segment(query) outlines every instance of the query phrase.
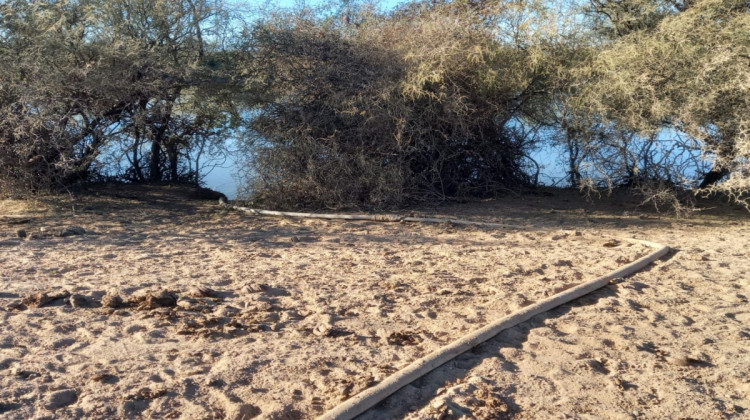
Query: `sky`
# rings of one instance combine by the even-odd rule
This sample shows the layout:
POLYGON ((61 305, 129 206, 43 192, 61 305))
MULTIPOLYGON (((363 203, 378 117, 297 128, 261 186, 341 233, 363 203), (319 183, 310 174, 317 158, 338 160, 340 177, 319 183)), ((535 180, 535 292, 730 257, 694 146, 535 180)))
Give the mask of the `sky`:
POLYGON ((238 180, 236 179, 237 169, 237 163, 231 156, 223 165, 213 168, 210 172, 205 175, 203 180, 206 187, 223 193, 230 199, 235 199, 237 194, 238 180))

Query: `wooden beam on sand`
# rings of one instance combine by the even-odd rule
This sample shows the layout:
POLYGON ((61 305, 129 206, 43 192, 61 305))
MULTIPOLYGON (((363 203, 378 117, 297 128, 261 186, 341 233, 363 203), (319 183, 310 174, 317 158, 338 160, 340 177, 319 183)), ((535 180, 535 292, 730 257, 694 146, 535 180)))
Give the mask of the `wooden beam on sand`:
POLYGON ((311 219, 342 220, 383 222, 411 222, 415 223, 446 224, 462 225, 493 228, 509 228, 522 229, 526 228, 525 226, 475 221, 461 219, 443 218, 424 218, 399 215, 385 214, 343 214, 288 212, 257 209, 231 205, 220 200, 221 204, 232 209, 255 215, 311 219))
MULTIPOLYGON (((393 374, 378 384, 353 396, 318 418, 318 420, 351 420, 405 386, 465 352, 494 337, 503 331, 528 320, 537 315, 548 311, 586 295, 605 286, 615 279, 629 276, 641 270, 669 252, 670 247, 656 243, 629 238, 623 240, 656 249, 653 252, 608 274, 578 285, 545 299, 532 304, 504 317, 500 318, 480 329, 468 334, 413 362, 401 370, 393 374)), ((416 218, 393 215, 351 215, 283 212, 253 209, 226 205, 231 208, 253 214, 261 215, 306 218, 395 222, 448 223, 498 228, 523 228, 518 226, 479 222, 457 219, 416 218)))

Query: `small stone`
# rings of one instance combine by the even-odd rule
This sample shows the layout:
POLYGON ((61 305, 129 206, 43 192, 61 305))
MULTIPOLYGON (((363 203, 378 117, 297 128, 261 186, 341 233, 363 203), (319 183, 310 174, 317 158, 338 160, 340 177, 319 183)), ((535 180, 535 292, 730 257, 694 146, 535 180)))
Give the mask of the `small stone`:
POLYGON ((49 303, 59 299, 65 299, 69 297, 70 293, 65 290, 59 290, 52 292, 39 292, 28 296, 23 299, 22 303, 28 307, 41 307, 49 303))
POLYGON ((284 322, 295 321, 301 320, 303 318, 297 311, 293 310, 283 312, 280 316, 280 321, 284 322))
POLYGON ((49 410, 55 410, 62 407, 67 406, 75 402, 78 398, 77 391, 73 389, 64 389, 52 393, 48 395, 45 399, 44 407, 49 410))
POLYGON ((63 338, 58 340, 57 340, 52 343, 52 347, 55 349, 58 349, 71 346, 71 345, 75 344, 76 340, 75 338, 63 338))
POLYGON ((6 306, 6 310, 9 311, 21 311, 27 309, 27 307, 22 301, 18 300, 14 301, 13 301, 6 306))
POLYGON ((148 293, 144 296, 138 299, 139 308, 144 309, 151 309, 173 307, 177 305, 177 295, 164 289, 148 293))
POLYGON ((324 337, 329 335, 331 331, 331 325, 329 324, 319 324, 314 328, 313 333, 318 336, 324 337))
POLYGON ((84 296, 79 294, 72 294, 69 298, 69 302, 72 307, 77 308, 81 308, 88 307, 89 305, 88 299, 84 296))
POLYGON ((191 287, 186 296, 197 298, 202 297, 216 297, 218 296, 216 291, 206 286, 195 286, 191 287))
POLYGON ((237 337, 243 335, 244 335, 245 331, 244 329, 236 326, 224 326, 223 328, 223 332, 227 335, 231 337, 237 337))
POLYGON ((553 263, 554 266, 559 267, 573 267, 573 263, 572 260, 561 259, 553 263))
POLYGON ((232 420, 238 420, 251 419, 258 416, 263 412, 260 408, 254 405, 250 404, 242 403, 234 404, 228 407, 226 411, 226 418, 232 420))
POLYGON ((16 232, 17 237, 20 238, 25 238, 27 237, 27 233, 26 230, 22 229, 18 229, 16 232))
POLYGON ((353 388, 354 384, 347 381, 342 381, 344 382, 339 383, 336 388, 337 392, 342 396, 346 397, 350 395, 353 388))
POLYGON ((252 283, 246 283, 241 289, 242 292, 247 293, 258 293, 263 292, 263 291, 268 289, 268 285, 264 284, 252 283))
POLYGON ((255 307, 257 311, 263 311, 265 312, 272 311, 273 307, 272 303, 267 302, 263 301, 256 304, 255 307))
POLYGON ((687 326, 689 326, 695 323, 695 321, 691 318, 687 316, 681 316, 680 318, 682 325, 687 326))
POLYGON ((445 400, 445 398, 437 398, 432 401, 430 405, 435 410, 439 410, 446 405, 445 400))
POLYGON ((185 310, 195 310, 199 305, 199 304, 198 300, 188 297, 184 296, 180 296, 178 299, 177 304, 178 307, 185 310))
POLYGON ((65 228, 64 228, 59 231, 56 236, 63 237, 82 235, 86 232, 84 228, 77 226, 70 226, 65 228))
POLYGON ((103 307, 112 308, 118 308, 123 306, 123 299, 119 295, 115 294, 105 294, 101 299, 101 303, 103 307))
POLYGON ((214 310, 213 315, 217 317, 230 317, 230 318, 235 316, 241 312, 242 311, 238 308, 230 306, 220 306, 214 310))
POLYGON ((683 353, 679 353, 665 357, 665 360, 669 363, 674 365, 683 367, 696 366, 704 366, 709 364, 708 357, 704 354, 698 354, 690 355, 683 353))
POLYGON ((603 244, 603 246, 608 248, 612 248, 616 247, 620 245, 620 241, 613 239, 603 244))
POLYGON ((222 387, 226 385, 226 383, 222 378, 215 374, 210 374, 205 377, 205 378, 204 382, 206 386, 218 388, 222 387))
POLYGON ((261 322, 270 323, 274 323, 279 321, 280 317, 278 313, 273 312, 269 312, 264 314, 260 317, 261 322))

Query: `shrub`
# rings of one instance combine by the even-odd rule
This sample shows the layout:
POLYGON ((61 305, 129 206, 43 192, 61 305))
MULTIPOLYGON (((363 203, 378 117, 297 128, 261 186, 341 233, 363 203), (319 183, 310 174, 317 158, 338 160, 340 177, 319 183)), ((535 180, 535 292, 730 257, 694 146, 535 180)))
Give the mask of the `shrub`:
POLYGON ((249 189, 254 200, 281 207, 386 207, 418 201, 492 195, 506 189, 527 185, 531 180, 522 167, 530 143, 521 133, 519 121, 532 105, 542 78, 533 56, 535 50, 501 42, 479 15, 439 8, 408 9, 387 17, 372 16, 357 26, 316 20, 299 15, 268 20, 256 26, 246 41, 248 91, 258 112, 251 125, 256 136, 246 144, 251 157, 249 189))

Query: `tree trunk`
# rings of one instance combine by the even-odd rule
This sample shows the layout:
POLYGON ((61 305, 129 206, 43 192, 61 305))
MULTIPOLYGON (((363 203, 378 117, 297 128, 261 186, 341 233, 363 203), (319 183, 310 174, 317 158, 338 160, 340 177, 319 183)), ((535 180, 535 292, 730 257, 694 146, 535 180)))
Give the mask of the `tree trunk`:
POLYGON ((150 158, 149 167, 149 182, 158 182, 162 180, 162 175, 160 165, 161 152, 161 147, 160 143, 156 141, 152 141, 151 146, 150 158))
POLYGON ((714 185, 726 177, 729 173, 727 170, 714 168, 706 174, 698 188, 706 188, 714 185))
POLYGON ((566 142, 568 157, 568 178, 572 187, 576 188, 580 187, 582 177, 579 168, 579 162, 580 148, 575 134, 572 130, 566 129, 566 142))
POLYGON ((178 159, 179 157, 176 144, 171 143, 166 145, 166 151, 169 163, 169 174, 170 180, 174 182, 178 180, 179 175, 178 170, 178 159))
POLYGON ((136 178, 138 182, 144 182, 145 180, 140 164, 139 147, 140 149, 141 141, 140 131, 136 126, 135 131, 135 142, 133 146, 132 155, 132 165, 136 178))

